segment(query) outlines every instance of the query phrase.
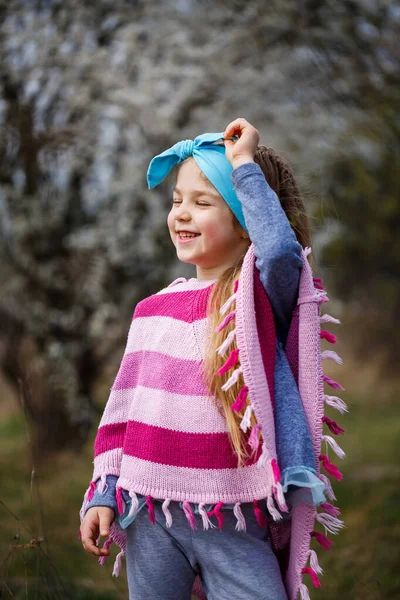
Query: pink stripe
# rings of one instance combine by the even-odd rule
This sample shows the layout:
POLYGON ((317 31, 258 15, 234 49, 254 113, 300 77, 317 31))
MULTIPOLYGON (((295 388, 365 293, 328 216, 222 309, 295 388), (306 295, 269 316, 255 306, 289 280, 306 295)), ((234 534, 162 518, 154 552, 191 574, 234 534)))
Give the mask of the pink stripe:
POLYGON ((156 294, 139 302, 136 307, 133 318, 152 316, 167 316, 190 323, 207 317, 207 301, 213 285, 204 289, 179 292, 164 294, 156 294))
POLYGON ((95 457, 100 454, 118 448, 122 449, 126 430, 126 423, 117 423, 109 425, 105 425, 99 428, 95 441, 94 448, 94 455, 95 457))
POLYGON ((275 324, 272 309, 268 297, 260 279, 260 273, 254 263, 254 300, 256 317, 257 331, 263 363, 269 387, 271 403, 274 407, 274 377, 276 357, 275 330, 275 324))
POLYGON ((148 388, 161 389, 181 394, 194 395, 208 395, 201 371, 202 361, 178 359, 159 352, 147 351, 139 351, 124 355, 118 374, 113 386, 112 390, 133 388, 141 385, 148 388))
MULTIPOLYGON (((129 420, 127 427, 127 433, 124 445, 124 453, 143 460, 174 466, 204 469, 224 469, 237 467, 237 458, 232 449, 229 439, 228 433, 190 433, 175 431, 160 427, 129 420)), ((261 447, 254 458, 250 459, 246 464, 254 464, 261 452, 261 447)))

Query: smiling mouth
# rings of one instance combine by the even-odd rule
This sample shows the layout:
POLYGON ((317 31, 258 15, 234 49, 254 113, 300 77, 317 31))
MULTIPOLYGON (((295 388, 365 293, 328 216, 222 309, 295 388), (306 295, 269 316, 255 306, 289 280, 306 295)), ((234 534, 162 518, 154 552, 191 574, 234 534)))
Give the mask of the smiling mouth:
POLYGON ((177 236, 179 241, 184 242, 192 241, 193 240, 200 236, 202 234, 196 233, 186 234, 181 232, 177 232, 177 236))

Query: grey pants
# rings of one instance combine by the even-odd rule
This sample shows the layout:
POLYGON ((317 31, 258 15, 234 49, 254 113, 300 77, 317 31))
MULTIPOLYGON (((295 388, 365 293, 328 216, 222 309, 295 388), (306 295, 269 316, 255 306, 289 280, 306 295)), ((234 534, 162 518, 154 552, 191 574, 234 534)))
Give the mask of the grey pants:
MULTIPOLYGON (((198 574, 209 600, 287 600, 278 563, 267 538, 267 527, 261 527, 257 522, 252 503, 241 504, 241 508, 246 521, 247 531, 235 531, 236 519, 232 510, 223 510, 224 521, 222 530, 216 529, 203 530, 201 515, 195 515, 198 529, 191 529, 185 515, 178 502, 171 502, 169 508, 173 519, 172 528, 167 528, 160 503, 154 503, 156 523, 152 525, 146 508, 140 511, 136 518, 126 529, 127 537, 126 561, 129 592, 129 600, 190 600, 193 581, 198 574)), ((260 501, 259 505, 268 519, 266 507, 260 501)), ((217 525, 216 516, 210 518, 217 525)))

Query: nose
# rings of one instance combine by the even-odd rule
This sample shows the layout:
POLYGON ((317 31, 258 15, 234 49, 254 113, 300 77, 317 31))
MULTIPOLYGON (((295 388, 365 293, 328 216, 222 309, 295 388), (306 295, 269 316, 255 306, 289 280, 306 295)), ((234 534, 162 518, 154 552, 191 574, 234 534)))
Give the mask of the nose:
POLYGON ((178 222, 182 220, 187 221, 191 219, 191 216, 189 211, 185 208, 181 206, 179 206, 175 211, 175 218, 178 222))

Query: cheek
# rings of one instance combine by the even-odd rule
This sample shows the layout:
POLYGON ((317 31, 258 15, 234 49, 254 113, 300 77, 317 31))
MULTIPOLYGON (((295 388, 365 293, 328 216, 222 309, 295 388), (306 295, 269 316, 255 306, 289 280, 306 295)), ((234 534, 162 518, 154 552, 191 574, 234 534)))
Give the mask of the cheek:
POLYGON ((169 212, 167 219, 167 224, 169 229, 173 231, 175 230, 175 225, 173 216, 172 212, 173 211, 169 212))

